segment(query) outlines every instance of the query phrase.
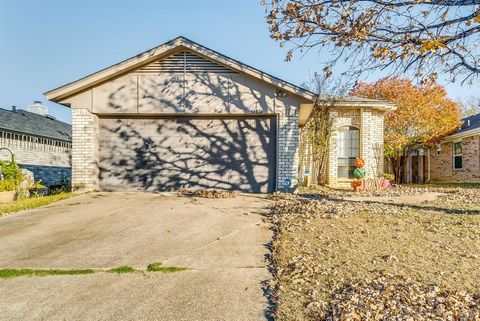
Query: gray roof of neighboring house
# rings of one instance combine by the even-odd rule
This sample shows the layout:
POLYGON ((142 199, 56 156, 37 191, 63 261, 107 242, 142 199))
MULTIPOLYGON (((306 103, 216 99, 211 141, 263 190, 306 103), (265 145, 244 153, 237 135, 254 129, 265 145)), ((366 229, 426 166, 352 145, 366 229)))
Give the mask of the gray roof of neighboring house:
POLYGON ((54 117, 49 115, 44 116, 26 111, 18 108, 16 111, 8 110, 0 108, 0 129, 7 130, 13 132, 20 133, 47 138, 65 141, 71 141, 72 126, 68 124, 55 119, 54 117))
POLYGON ((480 128, 480 113, 475 115, 467 117, 462 119, 463 123, 459 130, 454 134, 460 133, 462 133, 475 129, 480 128))

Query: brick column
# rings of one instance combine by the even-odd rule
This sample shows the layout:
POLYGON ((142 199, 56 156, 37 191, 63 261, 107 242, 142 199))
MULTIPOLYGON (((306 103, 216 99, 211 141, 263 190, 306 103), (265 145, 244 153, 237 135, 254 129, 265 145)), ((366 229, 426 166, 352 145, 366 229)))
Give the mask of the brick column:
POLYGON ((365 162, 366 177, 377 177, 383 174, 384 158, 384 143, 383 145, 384 137, 384 116, 382 112, 371 109, 362 109, 361 114, 361 149, 360 153, 365 162))
POLYGON ((90 112, 88 109, 78 108, 72 108, 72 188, 75 190, 90 191, 98 189, 98 117, 90 112))
POLYGON ((298 134, 299 136, 298 121, 298 108, 291 106, 290 106, 278 110, 278 123, 277 134, 278 138, 277 147, 277 189, 283 188, 283 185, 286 179, 298 178, 298 147, 299 141, 298 134))
POLYGON ((343 125, 343 123, 339 117, 340 116, 338 111, 330 111, 332 119, 333 117, 332 131, 330 136, 328 149, 329 149, 328 155, 327 172, 327 181, 328 185, 332 185, 333 186, 337 184, 338 180, 338 165, 337 158, 338 160, 337 139, 337 132, 339 127, 343 125))

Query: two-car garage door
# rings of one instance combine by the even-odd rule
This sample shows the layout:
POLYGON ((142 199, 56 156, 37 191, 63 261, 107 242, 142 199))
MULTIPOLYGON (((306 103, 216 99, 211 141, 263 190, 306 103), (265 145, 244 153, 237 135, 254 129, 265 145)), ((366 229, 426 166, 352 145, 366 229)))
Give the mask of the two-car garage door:
POLYGON ((139 190, 162 191, 180 188, 213 188, 253 192, 272 192, 275 188, 276 138, 275 117, 174 117, 161 117, 139 118, 135 117, 109 118, 100 118, 99 147, 100 187, 104 190, 139 190))

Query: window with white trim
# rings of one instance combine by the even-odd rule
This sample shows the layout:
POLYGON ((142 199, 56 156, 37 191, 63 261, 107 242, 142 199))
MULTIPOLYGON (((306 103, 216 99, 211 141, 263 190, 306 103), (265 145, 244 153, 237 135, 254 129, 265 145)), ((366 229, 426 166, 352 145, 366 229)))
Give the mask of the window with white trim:
POLYGON ((357 127, 348 126, 340 129, 337 133, 338 154, 337 165, 338 169, 337 176, 340 178, 353 178, 353 173, 355 169, 355 160, 359 157, 360 143, 360 131, 357 127))
POLYGON ((455 170, 462 169, 463 167, 463 149, 462 142, 454 142, 453 145, 453 167, 455 170))

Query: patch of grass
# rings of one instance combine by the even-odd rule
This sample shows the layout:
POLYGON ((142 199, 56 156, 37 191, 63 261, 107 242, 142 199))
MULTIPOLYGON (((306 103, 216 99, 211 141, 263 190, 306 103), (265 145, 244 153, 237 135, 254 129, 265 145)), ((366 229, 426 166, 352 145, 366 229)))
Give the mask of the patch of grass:
POLYGON ((125 273, 134 273, 138 271, 133 268, 128 266, 119 266, 121 267, 114 268, 107 270, 107 272, 114 273, 122 274, 125 273))
POLYGON ((73 197, 75 195, 71 193, 60 193, 58 194, 40 197, 28 198, 21 199, 10 203, 0 204, 0 217, 3 216, 20 211, 28 209, 32 209, 44 206, 49 204, 55 202, 73 197))
POLYGON ((163 264, 161 263, 152 263, 148 265, 147 270, 149 272, 154 272, 169 273, 173 273, 187 270, 187 268, 183 267, 167 266, 163 266, 163 264))
MULTIPOLYGON (((23 276, 39 276, 37 277, 60 275, 79 275, 99 273, 112 273, 123 274, 134 273, 140 271, 128 266, 119 266, 121 267, 112 268, 107 270, 99 269, 27 269, 14 269, 10 268, 0 269, 0 279, 2 278, 6 279, 9 278, 13 278, 23 276)), ((147 271, 151 272, 172 273, 187 270, 187 268, 181 267, 169 266, 165 266, 161 263, 153 263, 148 265, 147 271)))
POLYGON ((12 278, 22 276, 37 276, 44 277, 42 276, 61 275, 77 275, 92 274, 98 271, 91 269, 0 269, 0 278, 12 278))

